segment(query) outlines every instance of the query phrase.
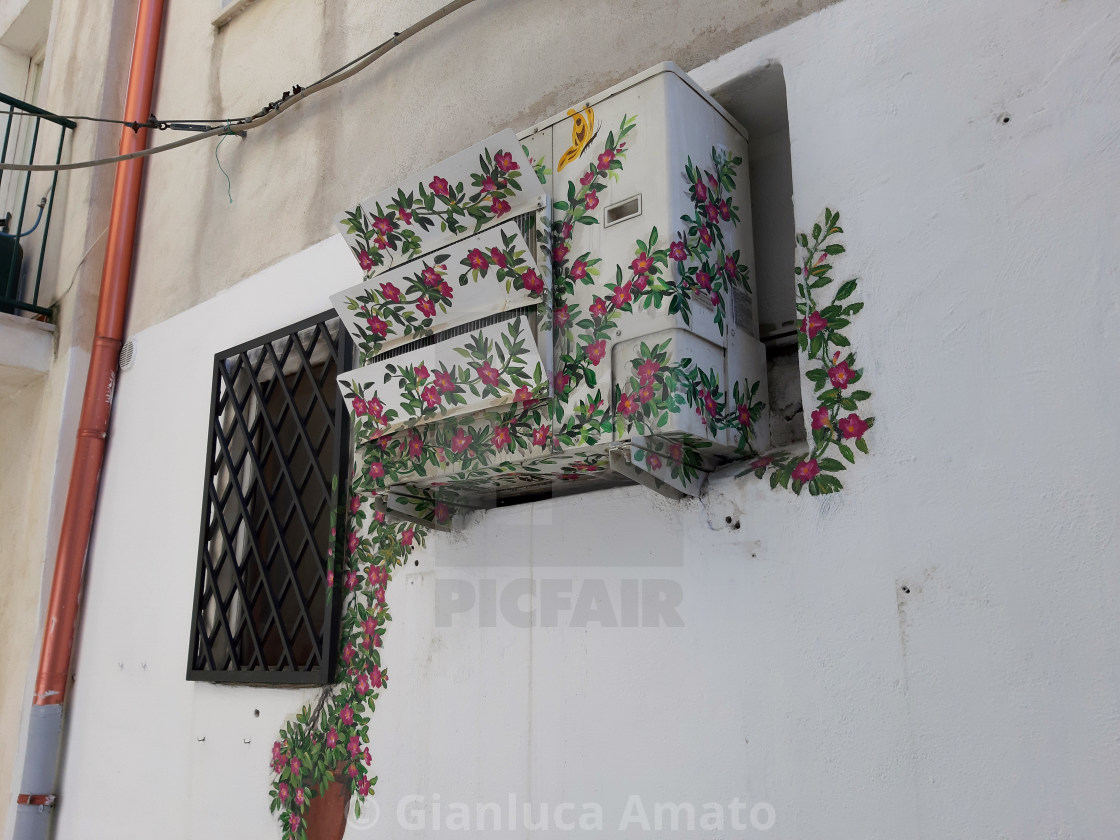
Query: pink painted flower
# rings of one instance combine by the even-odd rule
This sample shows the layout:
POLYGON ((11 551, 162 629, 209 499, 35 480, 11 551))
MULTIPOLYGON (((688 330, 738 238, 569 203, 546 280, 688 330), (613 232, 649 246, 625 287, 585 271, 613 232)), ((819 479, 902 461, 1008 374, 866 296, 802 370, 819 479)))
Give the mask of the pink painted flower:
POLYGON ((444 524, 450 520, 451 514, 449 506, 444 502, 438 502, 434 505, 433 512, 433 517, 436 522, 440 524, 444 524))
POLYGON ((796 481, 803 483, 809 482, 820 473, 820 468, 816 459, 810 459, 796 464, 792 472, 792 478, 796 481))
MULTIPOLYGON (((351 757, 355 757, 359 755, 362 749, 359 736, 355 734, 350 737, 347 746, 348 751, 351 757)), ((365 679, 365 674, 361 676, 365 679)))
POLYGON ((501 450, 511 444, 511 434, 507 425, 500 425, 493 430, 492 443, 496 449, 501 450))
POLYGON ((718 209, 720 217, 724 222, 730 220, 730 208, 728 202, 725 200, 721 200, 718 205, 718 209))
POLYGON ((327 734, 325 742, 328 749, 334 749, 338 743, 338 733, 336 728, 332 727, 327 734))
POLYGON ((618 410, 625 416, 630 416, 637 412, 640 408, 640 403, 636 396, 627 392, 623 392, 620 397, 617 406, 618 410))
POLYGON ((360 508, 362 503, 362 499, 361 495, 355 493, 350 500, 349 509, 352 514, 357 513, 360 508))
POLYGON ((558 328, 564 327, 570 320, 570 313, 568 305, 565 304, 554 309, 554 325, 558 328))
POLYGON ((400 540, 401 544, 405 547, 411 547, 414 537, 414 530, 411 528, 407 528, 402 533, 400 540))
POLYGON ((411 212, 403 208, 397 208, 398 215, 401 220, 406 226, 412 224, 413 218, 411 212))
POLYGON ((573 223, 569 222, 565 222, 561 228, 561 239, 567 242, 571 240, 573 232, 573 223))
POLYGON ((492 262, 500 268, 506 268, 508 264, 508 259, 506 254, 497 247, 491 247, 490 252, 490 258, 492 262))
POLYGON ((472 269, 480 271, 485 271, 489 268, 489 263, 484 253, 479 248, 473 248, 468 254, 468 261, 472 269))
POLYGON ((352 406, 356 417, 360 417, 366 415, 368 410, 365 400, 355 397, 352 401, 352 406))
POLYGON ((630 265, 631 270, 636 274, 641 275, 648 274, 653 266, 653 259, 644 252, 642 252, 633 260, 630 265))
POLYGON ((419 312, 428 318, 434 317, 436 310, 435 302, 427 298, 422 298, 416 302, 416 307, 419 312))
POLYGON ((643 292, 646 288, 648 284, 648 279, 647 275, 639 275, 633 279, 632 284, 633 289, 638 292, 643 292))
POLYGON ((499 151, 494 158, 494 163, 500 171, 507 173, 518 170, 519 166, 514 161, 511 153, 499 151))
POLYGON ((417 459, 421 457, 423 453, 423 442, 419 435, 414 433, 408 438, 407 450, 410 457, 414 459, 417 459))
POLYGON ((347 726, 353 725, 354 721, 354 713, 352 708, 349 704, 343 707, 340 713, 340 719, 343 724, 347 726))
POLYGON ((534 446, 542 447, 546 446, 549 440, 550 432, 550 426, 546 425, 539 427, 533 431, 532 439, 534 446))
POLYGON ((388 330, 388 324, 382 319, 376 316, 371 316, 367 319, 367 324, 372 334, 377 337, 383 339, 386 337, 388 330))
POLYGON ((569 251, 568 247, 563 244, 558 244, 553 249, 552 255, 554 263, 561 263, 565 258, 569 251))
POLYGON ((564 373, 563 370, 558 370, 554 376, 554 386, 556 391, 562 393, 566 388, 570 381, 571 377, 564 373))
POLYGON ((615 158, 615 151, 608 149, 599 155, 597 161, 598 169, 601 171, 606 171, 615 158))
POLYGON ((357 258, 361 269, 368 272, 374 268, 374 261, 368 251, 363 249, 358 253, 357 258))
POLYGON ((581 185, 586 187, 591 184, 594 180, 597 174, 596 170, 592 167, 588 172, 581 176, 580 181, 581 185))
POLYGON ((584 200, 585 208, 589 211, 595 209, 599 203, 599 199, 595 190, 591 190, 587 192, 584 200))
POLYGON ((281 802, 286 801, 290 795, 290 788, 288 784, 282 781, 279 786, 278 795, 281 802))
POLYGON ((401 299, 401 292, 399 288, 392 283, 380 283, 381 296, 385 299, 395 303, 399 303, 401 299))
POLYGON ((587 265, 585 261, 577 260, 573 262, 569 272, 570 276, 574 279, 581 280, 587 277, 587 265))
POLYGON ((713 224, 717 224, 719 220, 719 209, 715 204, 709 203, 704 207, 708 222, 713 224))
POLYGON ((370 416, 374 418, 377 422, 381 421, 384 409, 384 405, 378 398, 374 397, 366 400, 366 407, 370 416))
POLYGON ((433 382, 434 386, 444 393, 454 391, 456 387, 455 381, 451 371, 443 370, 438 370, 434 372, 433 382))
POLYGON ((422 363, 414 368, 414 373, 416 377, 417 381, 424 381, 429 377, 429 372, 425 364, 422 363))
POLYGON ((733 280, 737 277, 739 268, 733 256, 729 255, 725 258, 724 270, 728 279, 733 280))
POLYGON ((361 623, 361 627, 364 634, 369 635, 375 634, 378 628, 378 622, 376 616, 369 616, 361 623))
POLYGON ((829 379, 833 386, 838 389, 843 390, 850 384, 855 372, 850 367, 846 361, 843 361, 828 370, 828 375, 829 379))
POLYGON ((358 781, 357 788, 358 795, 363 797, 368 795, 371 787, 370 779, 364 777, 358 781))
POLYGON ((426 266, 421 273, 421 278, 424 284, 430 286, 437 286, 442 282, 443 278, 442 274, 433 266, 426 266))
POLYGON ((385 524, 386 520, 385 512, 379 511, 375 511, 373 517, 375 521, 379 524, 385 524))
POLYGON ((358 547, 360 540, 359 536, 355 531, 351 531, 348 537, 347 547, 349 553, 353 553, 358 547))
POLYGON ((821 331, 828 328, 828 321, 821 315, 819 311, 814 311, 806 318, 802 318, 799 327, 799 332, 806 333, 811 340, 821 331))
POLYGON ((384 477, 386 473, 383 462, 376 461, 371 463, 368 471, 371 478, 378 479, 384 477))
POLYGON ((679 443, 672 443, 668 450, 668 457, 674 462, 679 464, 683 462, 683 445, 679 443))
POLYGON ((374 664, 370 676, 370 680, 374 687, 379 688, 383 688, 383 675, 379 666, 374 664))
POLYGON ((439 284, 438 290, 444 299, 451 300, 453 297, 453 288, 445 281, 439 284))
POLYGON ((345 646, 341 655, 345 663, 349 665, 357 652, 352 643, 348 642, 345 646))
POLYGON ((540 295, 544 290, 543 278, 533 269, 528 269, 522 276, 522 281, 525 289, 531 293, 540 295))
POLYGON ((707 271, 699 270, 696 275, 696 281, 699 288, 705 291, 711 291, 711 276, 707 271))
POLYGON ((499 217, 510 211, 511 207, 507 201, 501 199, 495 194, 492 199, 490 210, 491 214, 497 217, 499 217))
POLYGON ((707 199, 707 190, 702 180, 698 179, 694 186, 695 200, 699 203, 704 203, 707 199))
POLYGON ((737 405, 737 416, 741 427, 746 428, 750 427, 752 420, 750 413, 750 408, 748 404, 741 403, 737 405))
POLYGON ((449 196, 449 186, 447 180, 438 176, 435 176, 430 183, 429 186, 432 192, 437 195, 445 196, 449 196))
POLYGON ((843 438, 852 439, 861 439, 870 425, 856 414, 852 413, 838 421, 839 429, 843 438))
POLYGON ((652 471, 660 470, 663 465, 659 456, 655 454, 649 453, 646 457, 647 468, 652 471))
POLYGON ((290 832, 294 835, 298 833, 302 821, 299 814, 294 813, 289 816, 289 824, 290 832))
POLYGON ((352 571, 348 571, 344 577, 344 585, 348 591, 352 591, 356 589, 358 584, 358 577, 356 572, 352 571))
POLYGON ((480 192, 485 194, 496 191, 497 188, 495 183, 491 177, 487 176, 480 186, 480 192))
POLYGON ((640 387, 637 393, 638 398, 640 403, 644 404, 650 401, 654 395, 654 390, 651 384, 645 384, 640 387))
POLYGON ((467 449, 473 441, 473 437, 463 428, 457 428, 451 440, 451 450, 457 454, 461 453, 467 449))
POLYGON ((605 357, 605 340, 601 339, 585 346, 585 352, 588 358, 591 362, 593 366, 597 366, 600 361, 605 357))
POLYGON ((301 774, 301 761, 297 758, 292 758, 290 764, 291 773, 294 778, 298 779, 301 774))
POLYGON ((512 399, 516 402, 525 402, 533 400, 533 394, 531 390, 528 386, 520 386, 515 392, 512 399))
POLYGON ((748 464, 748 469, 764 469, 773 463, 774 459, 770 457, 758 457, 748 464))
POLYGON ((680 262, 685 260, 688 255, 686 245, 681 241, 677 240, 672 243, 669 248, 669 257, 674 260, 680 262))
POLYGON ((591 315, 597 318, 605 318, 607 313, 605 301, 599 297, 595 297, 589 307, 589 311, 591 315))
POLYGON ((394 230, 394 226, 391 220, 387 217, 380 216, 374 216, 372 224, 372 228, 379 233, 383 235, 390 233, 394 230))
POLYGON ((294 797, 293 797, 295 806, 300 809, 304 806, 306 797, 305 796, 304 788, 300 787, 296 789, 294 797))
POLYGON ((711 230, 706 225, 701 225, 698 232, 699 239, 705 246, 711 246, 714 240, 711 230))
POLYGON ((651 384, 655 376, 661 368, 660 363, 654 359, 645 359, 637 370, 641 384, 651 384))
POLYGON ((360 674, 355 685, 355 690, 359 696, 365 696, 370 690, 369 677, 365 674, 360 674))
POLYGON ((487 361, 475 367, 480 380, 484 385, 493 386, 497 386, 500 381, 500 372, 487 361))
POLYGON ((442 396, 440 392, 435 386, 429 385, 424 388, 421 392, 421 399, 427 408, 435 408, 441 405, 442 400, 442 396))
MULTIPOLYGON (((328 589, 332 588, 334 584, 335 577, 333 568, 327 571, 326 581, 326 585, 328 589)), ((328 549, 328 555, 332 554, 331 553, 331 549, 328 549)))
POLYGON ((351 765, 347 768, 347 772, 351 779, 356 778, 360 773, 359 768, 355 765, 351 765))
POLYGON ((821 405, 811 413, 811 428, 816 429, 827 428, 831 428, 831 424, 828 407, 821 405))
POLYGON ((630 302, 632 298, 632 284, 629 282, 618 286, 614 291, 611 297, 611 302, 616 309, 624 306, 630 302))

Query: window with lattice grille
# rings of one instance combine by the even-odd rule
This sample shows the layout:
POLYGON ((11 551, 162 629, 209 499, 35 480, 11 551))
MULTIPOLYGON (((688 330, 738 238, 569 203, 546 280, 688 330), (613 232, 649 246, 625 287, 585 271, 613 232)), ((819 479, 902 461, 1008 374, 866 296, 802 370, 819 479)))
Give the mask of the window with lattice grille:
POLYGON ((351 343, 332 311, 218 354, 215 358, 207 465, 187 677, 192 680, 302 685, 327 683, 333 676, 340 597, 327 598, 332 559, 345 550, 343 518, 350 452, 347 409, 336 383, 336 373, 350 368, 351 343))

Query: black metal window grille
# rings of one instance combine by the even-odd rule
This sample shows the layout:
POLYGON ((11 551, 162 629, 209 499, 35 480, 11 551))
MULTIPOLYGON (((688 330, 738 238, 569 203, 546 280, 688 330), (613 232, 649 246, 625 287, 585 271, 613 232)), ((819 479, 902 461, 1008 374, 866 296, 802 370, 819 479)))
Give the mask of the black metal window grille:
POLYGON ((331 534, 332 512, 342 523, 350 457, 348 409, 335 381, 338 372, 350 369, 352 342, 332 311, 284 329, 215 356, 208 451, 187 677, 192 680, 293 685, 326 684, 334 676, 341 595, 327 600, 329 555, 345 551, 345 527, 331 534))

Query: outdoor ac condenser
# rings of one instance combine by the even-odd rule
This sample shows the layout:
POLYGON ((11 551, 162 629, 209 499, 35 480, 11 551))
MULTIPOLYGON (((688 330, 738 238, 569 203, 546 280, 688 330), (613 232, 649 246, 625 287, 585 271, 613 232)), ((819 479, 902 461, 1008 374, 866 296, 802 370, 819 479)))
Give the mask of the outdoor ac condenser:
POLYGON ((435 527, 451 528, 458 514, 513 498, 580 490, 634 480, 671 497, 697 494, 708 471, 766 448, 765 355, 757 330, 745 131, 676 66, 664 63, 516 136, 506 130, 343 213, 338 223, 364 274, 363 282, 330 298, 355 342, 361 367, 338 377, 352 408, 357 467, 378 511, 435 527))

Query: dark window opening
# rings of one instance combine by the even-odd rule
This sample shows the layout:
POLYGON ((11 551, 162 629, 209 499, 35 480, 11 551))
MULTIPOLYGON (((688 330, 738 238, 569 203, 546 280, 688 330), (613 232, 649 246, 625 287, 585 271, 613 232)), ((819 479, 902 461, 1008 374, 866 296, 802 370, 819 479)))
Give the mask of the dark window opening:
POLYGON ((215 355, 207 465, 187 679, 212 681, 303 685, 328 683, 333 677, 340 597, 327 598, 330 560, 344 550, 345 527, 332 528, 332 519, 343 523, 350 452, 347 408, 336 384, 337 373, 350 367, 351 343, 333 311, 215 355))

